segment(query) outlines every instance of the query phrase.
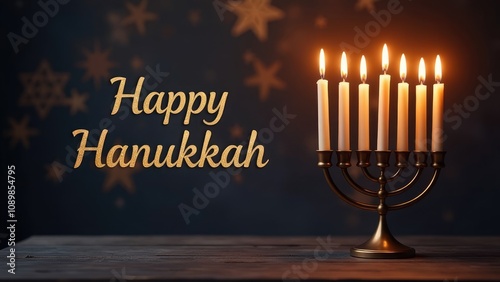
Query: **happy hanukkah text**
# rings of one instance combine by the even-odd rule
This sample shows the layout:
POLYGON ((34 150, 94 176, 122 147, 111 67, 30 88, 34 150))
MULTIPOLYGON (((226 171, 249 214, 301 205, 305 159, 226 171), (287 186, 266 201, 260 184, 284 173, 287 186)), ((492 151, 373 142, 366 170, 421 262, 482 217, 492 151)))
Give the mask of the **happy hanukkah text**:
MULTIPOLYGON (((149 145, 114 145, 106 153, 102 152, 106 146, 106 139, 109 131, 105 128, 100 134, 97 146, 89 145, 89 129, 77 129, 72 132, 74 137, 81 136, 80 142, 74 168, 78 168, 87 154, 93 151, 95 166, 99 168, 108 167, 134 167, 138 164, 146 168, 154 166, 158 167, 179 168, 185 165, 191 168, 209 166, 213 168, 221 166, 225 168, 232 166, 238 168, 242 167, 249 168, 253 161, 258 168, 268 165, 269 159, 265 159, 265 147, 256 143, 257 131, 252 129, 248 142, 237 145, 232 145, 222 148, 215 144, 211 144, 212 130, 206 130, 201 148, 190 143, 190 133, 187 129, 183 131, 180 145, 171 145, 166 148, 160 144, 153 148, 149 145)), ((189 125, 193 116, 199 114, 208 114, 209 118, 203 119, 203 124, 207 126, 214 126, 220 121, 223 115, 229 92, 223 92, 219 98, 216 92, 207 93, 203 92, 151 92, 144 97, 140 97, 145 77, 140 77, 137 82, 134 93, 125 93, 126 77, 115 77, 110 80, 111 84, 119 83, 111 115, 117 115, 124 99, 131 99, 131 110, 134 115, 155 113, 163 116, 163 125, 169 125, 172 116, 184 114, 183 125, 189 125), (142 108, 138 103, 142 101, 142 108)))

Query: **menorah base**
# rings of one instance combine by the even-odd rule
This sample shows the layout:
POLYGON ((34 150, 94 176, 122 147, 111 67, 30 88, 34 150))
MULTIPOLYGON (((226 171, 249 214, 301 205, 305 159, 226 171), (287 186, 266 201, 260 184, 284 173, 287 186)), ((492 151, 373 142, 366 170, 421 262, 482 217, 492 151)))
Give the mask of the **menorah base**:
POLYGON ((396 241, 399 245, 394 244, 390 245, 390 249, 382 249, 377 246, 373 246, 368 242, 364 244, 351 248, 350 253, 351 257, 355 257, 369 259, 392 259, 411 258, 415 256, 415 249, 404 245, 396 241))
POLYGON ((391 233, 389 229, 384 215, 379 215, 379 223, 375 234, 366 242, 358 246, 351 248, 350 254, 354 257, 373 259, 389 259, 410 258, 415 256, 415 249, 407 246, 397 241, 391 233))

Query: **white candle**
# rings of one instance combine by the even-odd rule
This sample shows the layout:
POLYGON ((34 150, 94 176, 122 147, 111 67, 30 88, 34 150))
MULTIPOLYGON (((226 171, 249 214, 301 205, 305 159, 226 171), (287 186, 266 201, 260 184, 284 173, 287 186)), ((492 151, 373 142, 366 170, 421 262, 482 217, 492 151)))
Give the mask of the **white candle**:
POLYGON ((388 68, 389 63, 387 46, 388 45, 384 44, 382 55, 382 67, 384 74, 380 75, 379 84, 379 93, 378 126, 377 151, 387 151, 389 147, 389 112, 390 90, 390 75, 385 74, 388 68))
POLYGON ((407 71, 405 55, 402 53, 400 64, 400 74, 402 82, 398 84, 398 108, 397 131, 397 151, 408 151, 408 95, 409 85, 405 82, 407 71))
POLYGON ((426 121, 427 123, 426 114, 426 104, 427 86, 423 84, 425 80, 425 65, 422 57, 419 64, 419 77, 420 85, 416 85, 416 118, 415 116, 416 123, 415 146, 415 151, 427 151, 427 145, 426 134, 427 130, 426 121))
POLYGON ((433 85, 433 105, 432 128, 432 142, 431 151, 443 151, 443 144, 442 140, 443 130, 443 122, 444 96, 444 84, 440 83, 442 78, 442 72, 440 56, 437 54, 435 65, 435 74, 436 84, 433 85))
POLYGON ((338 151, 346 151, 350 150, 350 146, 349 117, 349 83, 345 81, 347 74, 347 64, 346 55, 343 51, 341 61, 341 76, 343 81, 339 83, 339 102, 338 106, 339 108, 338 113, 339 117, 338 132, 338 151))
POLYGON ((362 83, 358 87, 359 92, 358 123, 358 150, 362 151, 366 151, 370 150, 369 120, 369 84, 366 84, 365 82, 367 78, 367 71, 366 62, 364 54, 361 59, 360 66, 360 75, 362 83))
POLYGON ((325 71, 325 58, 323 49, 321 49, 320 54, 319 64, 320 78, 317 82, 318 104, 318 136, 319 150, 330 150, 330 135, 329 114, 328 91, 328 81, 324 79, 325 71))

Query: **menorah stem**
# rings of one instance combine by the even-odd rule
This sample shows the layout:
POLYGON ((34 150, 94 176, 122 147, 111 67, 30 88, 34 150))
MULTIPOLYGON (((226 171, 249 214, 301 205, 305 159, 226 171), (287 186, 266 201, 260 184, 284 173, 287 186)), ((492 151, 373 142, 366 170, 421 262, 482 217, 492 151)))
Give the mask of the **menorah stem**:
POLYGON ((385 202, 388 194, 386 187, 388 181, 385 175, 385 170, 389 165, 390 151, 376 151, 377 165, 380 170, 379 179, 378 177, 379 189, 378 193, 379 203, 377 210, 379 217, 378 226, 373 236, 366 242, 358 246, 351 248, 351 256, 363 258, 403 258, 412 257, 416 254, 414 249, 404 245, 397 241, 390 231, 386 219, 388 208, 385 202))

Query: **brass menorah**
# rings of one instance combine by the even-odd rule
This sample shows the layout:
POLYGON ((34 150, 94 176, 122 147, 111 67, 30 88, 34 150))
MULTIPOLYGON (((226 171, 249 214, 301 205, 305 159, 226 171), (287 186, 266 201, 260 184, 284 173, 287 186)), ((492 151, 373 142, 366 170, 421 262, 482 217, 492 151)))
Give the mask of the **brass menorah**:
POLYGON ((432 177, 418 195, 409 200, 400 203, 388 205, 385 200, 390 197, 404 193, 418 182, 424 170, 428 166, 427 161, 429 152, 413 151, 415 171, 410 180, 400 187, 388 191, 387 184, 401 176, 401 172, 409 165, 410 151, 395 151, 395 156, 397 172, 386 177, 386 169, 389 165, 391 151, 375 151, 376 158, 379 175, 375 176, 369 171, 371 151, 356 151, 357 159, 357 165, 362 171, 364 176, 372 182, 378 184, 378 190, 368 189, 359 185, 351 176, 348 170, 351 165, 351 151, 336 151, 337 159, 336 165, 341 171, 344 178, 348 184, 358 192, 370 197, 379 198, 378 205, 356 201, 342 192, 334 182, 329 169, 332 165, 332 150, 318 150, 318 166, 323 169, 324 175, 332 191, 336 193, 342 200, 358 208, 378 212, 379 220, 377 229, 370 239, 361 245, 351 248, 350 254, 354 257, 365 258, 407 258, 415 256, 415 250, 399 242, 391 233, 386 220, 387 211, 402 209, 413 205, 427 195, 436 182, 441 169, 445 166, 444 161, 445 151, 430 151, 431 165, 434 170, 432 177))

